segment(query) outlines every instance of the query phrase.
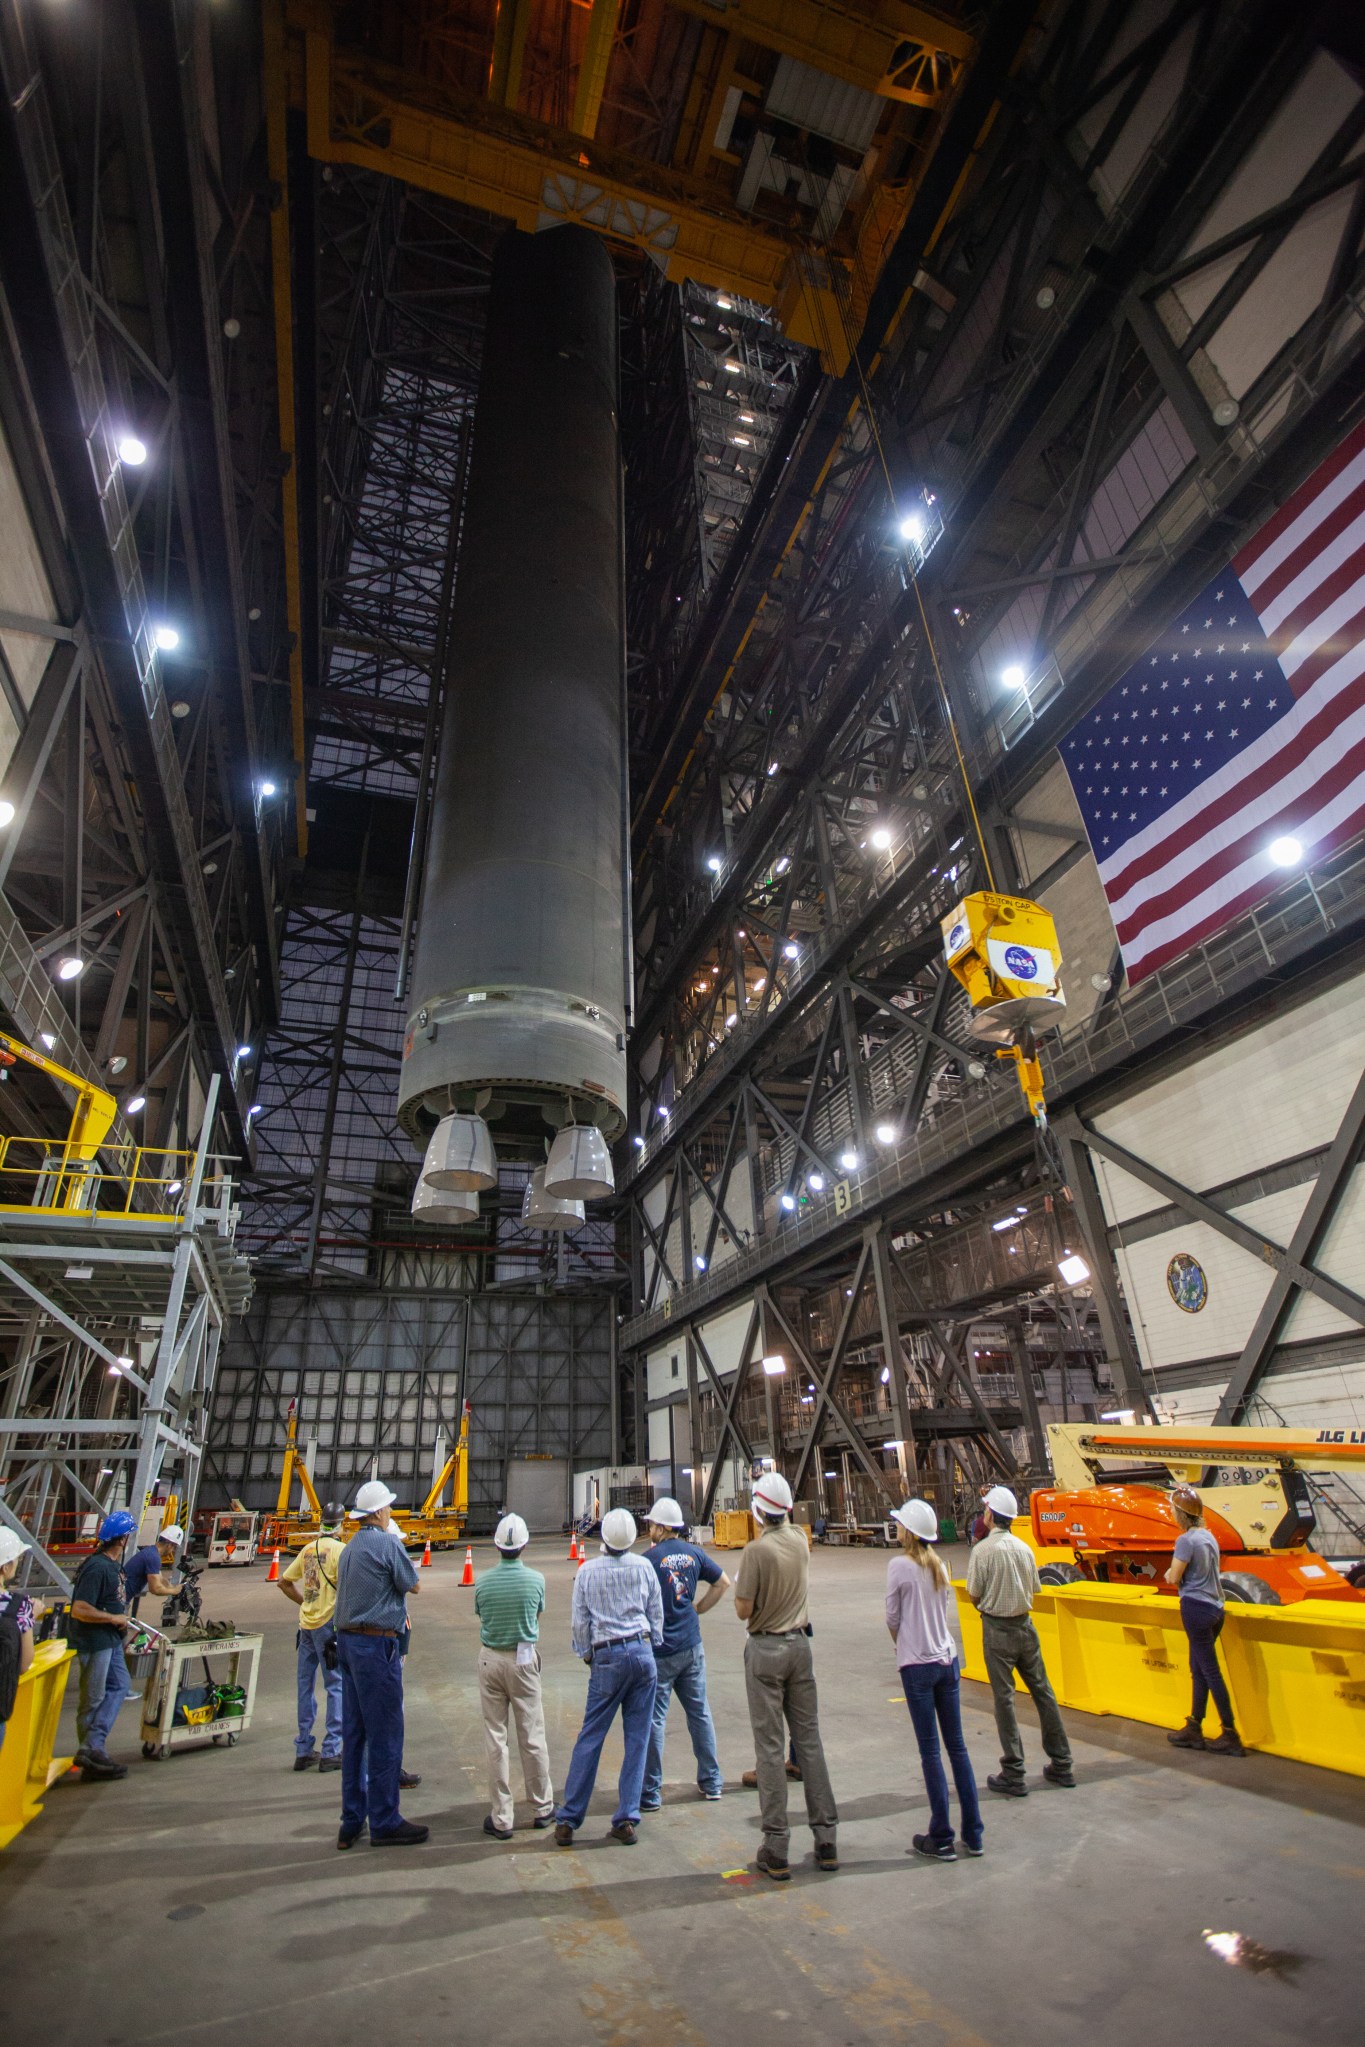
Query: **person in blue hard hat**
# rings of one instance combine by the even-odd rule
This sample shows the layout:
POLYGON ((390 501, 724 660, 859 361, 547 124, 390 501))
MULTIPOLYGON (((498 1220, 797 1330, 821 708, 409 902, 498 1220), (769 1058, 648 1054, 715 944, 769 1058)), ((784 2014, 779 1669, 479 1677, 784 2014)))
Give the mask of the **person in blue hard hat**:
POLYGON ((106 1749, 118 1711, 132 1689, 122 1645, 129 1622, 123 1588, 121 1564, 129 1538, 138 1525, 132 1513, 121 1508, 108 1515, 99 1528, 96 1548, 83 1562, 74 1581, 70 1609, 70 1631, 79 1669, 79 1696, 77 1716, 78 1749, 74 1760, 86 1782, 123 1778, 128 1766, 113 1761, 106 1749))

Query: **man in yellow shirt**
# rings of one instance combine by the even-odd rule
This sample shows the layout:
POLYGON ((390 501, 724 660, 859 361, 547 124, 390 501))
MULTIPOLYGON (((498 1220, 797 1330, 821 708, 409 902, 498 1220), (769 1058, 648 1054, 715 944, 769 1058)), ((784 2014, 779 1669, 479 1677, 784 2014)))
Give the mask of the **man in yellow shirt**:
POLYGON ((335 1616, 339 1562, 345 1548, 342 1542, 324 1530, 310 1540, 280 1575, 279 1590, 300 1609, 300 1625, 296 1636, 298 1717, 294 1771, 303 1772, 316 1763, 320 1772, 340 1770, 342 1738, 342 1679, 337 1656, 335 1616), (315 1678, 321 1673, 326 1693, 325 1729, 320 1759, 314 1746, 315 1678))

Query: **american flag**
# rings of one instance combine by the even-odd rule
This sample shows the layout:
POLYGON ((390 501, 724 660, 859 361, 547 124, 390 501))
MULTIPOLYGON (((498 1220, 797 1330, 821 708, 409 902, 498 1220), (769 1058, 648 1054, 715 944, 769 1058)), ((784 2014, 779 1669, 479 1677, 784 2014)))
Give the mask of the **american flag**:
POLYGON ((1095 854, 1130 981, 1141 980, 1269 897, 1287 878, 1287 867, 1315 862, 1365 829, 1365 428, 1363 423, 1324 462, 1064 741, 1061 751, 1095 854))

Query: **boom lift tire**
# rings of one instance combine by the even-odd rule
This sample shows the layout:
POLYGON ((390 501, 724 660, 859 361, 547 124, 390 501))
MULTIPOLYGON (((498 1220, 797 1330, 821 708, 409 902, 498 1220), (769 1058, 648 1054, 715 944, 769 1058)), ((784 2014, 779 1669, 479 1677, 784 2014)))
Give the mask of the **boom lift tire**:
POLYGON ((1278 1606, 1283 1603, 1278 1592, 1264 1580, 1252 1573, 1228 1572, 1220 1574, 1220 1584, 1226 1600, 1257 1605, 1278 1606))
POLYGON ((1075 1565, 1051 1563, 1040 1567, 1038 1575, 1041 1585, 1058 1586, 1083 1581, 1085 1574, 1075 1565))

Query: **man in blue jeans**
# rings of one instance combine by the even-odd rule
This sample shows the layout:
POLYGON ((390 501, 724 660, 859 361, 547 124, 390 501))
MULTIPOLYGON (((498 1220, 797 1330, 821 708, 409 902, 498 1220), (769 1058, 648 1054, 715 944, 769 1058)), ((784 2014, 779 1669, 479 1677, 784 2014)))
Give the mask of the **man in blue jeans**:
POLYGON ((336 1641, 335 1618, 343 1543, 331 1530, 320 1530, 288 1565, 278 1581, 280 1592, 300 1609, 300 1623, 296 1641, 297 1675, 297 1724, 294 1769, 299 1774, 316 1765, 320 1774, 341 1769, 343 1683, 336 1641), (316 1678, 321 1675, 325 1697, 325 1727, 320 1756, 314 1744, 316 1678))
POLYGON ((337 1846, 349 1851, 369 1820, 371 1845, 416 1845, 428 1839, 429 1827, 403 1819, 398 1805, 404 1730, 402 1665, 399 1639, 408 1624, 405 1600, 421 1590, 418 1574, 390 1520, 395 1495, 377 1478, 360 1487, 350 1516, 361 1523, 339 1561, 335 1620, 342 1677, 342 1810, 337 1846))
POLYGON ((632 1514, 615 1508, 602 1519, 603 1554, 581 1567, 575 1580, 571 1619, 572 1647, 590 1669, 585 1716, 575 1744, 562 1802, 556 1812, 556 1844, 568 1848, 586 1817, 604 1738, 619 1709, 623 1720, 624 1754, 610 1836, 626 1846, 635 1844, 656 1685, 654 1652, 663 1641, 663 1608, 658 1576, 644 1558, 630 1554, 638 1532, 632 1514))
POLYGON ((70 1632, 80 1672, 77 1720, 78 1749, 73 1762, 81 1766, 83 1782, 126 1777, 127 1766, 113 1761, 106 1749, 118 1713, 131 1687, 122 1645, 129 1622, 123 1590, 121 1565, 127 1542, 138 1526, 132 1513, 121 1508, 108 1516, 99 1528, 96 1550, 84 1560, 74 1582, 70 1610, 70 1632))
POLYGON ((655 1655, 657 1684, 650 1741, 641 1801, 641 1811, 657 1810, 662 1803, 663 1755, 667 1716, 674 1691, 682 1704, 697 1763, 697 1784, 704 1799, 719 1800, 724 1787, 717 1755, 715 1731, 707 1697, 705 1659, 698 1617, 716 1605, 732 1582, 724 1571, 696 1545, 684 1539, 684 1517, 677 1501, 664 1497, 651 1506, 648 1530, 651 1546, 643 1555, 659 1576, 664 1616, 663 1642, 655 1655), (699 1582, 708 1588, 698 1600, 699 1582))

